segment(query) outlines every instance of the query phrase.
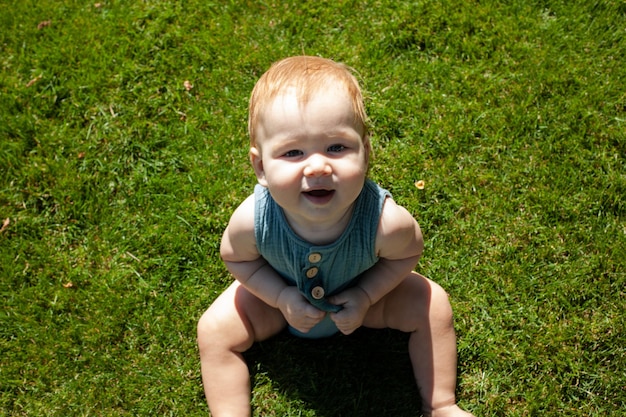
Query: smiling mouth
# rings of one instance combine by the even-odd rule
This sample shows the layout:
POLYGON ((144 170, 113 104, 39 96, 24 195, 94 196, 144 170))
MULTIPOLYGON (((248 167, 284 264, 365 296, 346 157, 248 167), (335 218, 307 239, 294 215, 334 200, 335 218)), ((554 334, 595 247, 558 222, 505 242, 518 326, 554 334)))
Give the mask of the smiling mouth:
POLYGON ((309 191, 303 193, 307 200, 316 205, 324 205, 330 202, 333 198, 335 191, 333 190, 326 190, 321 189, 317 190, 313 190, 309 191))
POLYGON ((322 197, 326 197, 330 195, 335 192, 332 190, 312 190, 304 193, 312 197, 316 197, 318 198, 322 197))

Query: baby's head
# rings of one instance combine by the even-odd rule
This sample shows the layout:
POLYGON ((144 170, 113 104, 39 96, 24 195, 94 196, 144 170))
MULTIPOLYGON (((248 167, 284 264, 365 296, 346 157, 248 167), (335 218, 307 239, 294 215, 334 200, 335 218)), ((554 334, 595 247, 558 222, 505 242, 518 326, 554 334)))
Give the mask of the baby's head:
POLYGON ((343 89, 351 100, 355 119, 354 123, 363 134, 363 141, 369 149, 367 118, 360 86, 351 69, 345 65, 331 60, 312 56, 297 56, 284 59, 273 64, 269 70, 260 77, 253 90, 250 98, 248 127, 251 147, 257 146, 257 128, 262 119, 263 109, 267 108, 277 96, 281 96, 294 89, 300 106, 304 106, 313 95, 330 87, 334 89, 343 89))

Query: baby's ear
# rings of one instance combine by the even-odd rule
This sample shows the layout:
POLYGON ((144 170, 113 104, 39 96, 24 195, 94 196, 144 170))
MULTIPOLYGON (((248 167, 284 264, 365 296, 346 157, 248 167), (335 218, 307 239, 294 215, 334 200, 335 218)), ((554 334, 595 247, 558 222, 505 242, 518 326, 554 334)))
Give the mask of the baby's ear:
POLYGON ((267 187, 267 182, 265 178, 265 174, 260 149, 254 146, 250 148, 249 155, 250 160, 256 176, 259 184, 263 186, 267 187))
POLYGON ((364 136, 363 141, 365 149, 366 157, 366 162, 369 168, 369 165, 371 160, 372 154, 372 147, 370 139, 370 135, 371 134, 367 133, 364 136))

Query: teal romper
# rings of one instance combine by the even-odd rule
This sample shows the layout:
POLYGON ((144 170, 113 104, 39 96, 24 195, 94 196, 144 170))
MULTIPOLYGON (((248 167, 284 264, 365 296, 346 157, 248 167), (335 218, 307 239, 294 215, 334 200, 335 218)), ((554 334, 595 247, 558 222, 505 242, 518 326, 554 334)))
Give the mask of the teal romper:
MULTIPOLYGON (((301 294, 313 305, 319 309, 328 312, 338 312, 342 307, 328 303, 327 297, 334 295, 355 284, 358 276, 379 261, 375 251, 376 235, 384 201, 391 194, 370 180, 366 180, 363 189, 357 199, 351 219, 345 231, 336 241, 328 245, 316 246, 302 239, 291 229, 282 210, 271 196, 267 188, 259 185, 255 185, 255 235, 257 247, 260 254, 282 277, 290 285, 297 286, 301 294)), ((308 338, 320 338, 330 336, 339 331, 328 315, 306 334, 300 332, 290 327, 292 334, 308 338)))

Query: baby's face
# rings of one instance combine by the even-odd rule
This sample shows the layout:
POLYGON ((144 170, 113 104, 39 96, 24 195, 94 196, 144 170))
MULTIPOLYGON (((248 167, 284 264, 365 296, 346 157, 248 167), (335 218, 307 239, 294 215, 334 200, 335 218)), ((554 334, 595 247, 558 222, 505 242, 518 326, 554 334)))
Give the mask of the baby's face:
POLYGON ((299 104, 295 92, 289 92, 274 99, 260 115, 258 123, 257 144, 251 150, 250 155, 259 183, 267 187, 275 200, 282 207, 290 221, 298 223, 316 222, 330 225, 349 213, 362 188, 366 177, 369 145, 364 138, 364 128, 356 121, 351 100, 341 88, 326 88, 312 96, 306 104, 299 104))

